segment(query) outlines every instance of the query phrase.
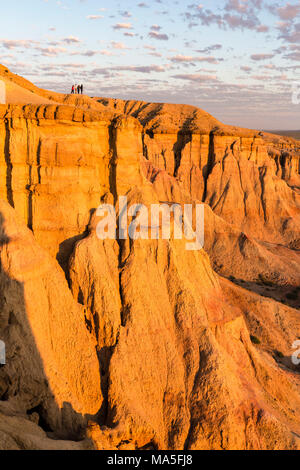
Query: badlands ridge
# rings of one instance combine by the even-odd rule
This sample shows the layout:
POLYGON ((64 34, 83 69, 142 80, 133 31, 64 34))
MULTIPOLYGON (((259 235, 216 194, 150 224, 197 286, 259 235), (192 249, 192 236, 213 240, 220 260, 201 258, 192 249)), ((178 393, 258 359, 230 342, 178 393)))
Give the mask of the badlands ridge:
POLYGON ((299 369, 291 360, 293 342, 300 338, 300 162, 300 142, 286 137, 224 125, 202 110, 191 106, 152 103, 60 94, 40 89, 1 66, 0 77, 7 85, 7 105, 0 105, 0 194, 0 339, 6 343, 6 365, 0 368, 0 449, 300 449, 300 392, 299 369), (188 252, 182 240, 99 241, 95 232, 97 218, 94 211, 102 201, 112 203, 126 193, 130 202, 153 203, 205 203, 205 250, 188 252))

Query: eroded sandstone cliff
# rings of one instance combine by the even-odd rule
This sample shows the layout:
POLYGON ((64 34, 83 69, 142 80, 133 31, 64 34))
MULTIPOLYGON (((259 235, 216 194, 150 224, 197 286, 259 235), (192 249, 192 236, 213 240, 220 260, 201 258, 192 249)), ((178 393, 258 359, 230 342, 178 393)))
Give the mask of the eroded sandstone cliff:
POLYGON ((14 104, 0 106, 1 283, 0 337, 7 344, 7 365, 0 369, 0 448, 195 449, 291 449, 300 447, 300 403, 298 369, 291 363, 292 343, 300 336, 299 307, 299 166, 300 144, 295 140, 224 125, 205 112, 192 107, 60 95, 41 90, 1 68, 0 74, 11 86, 14 104), (101 202, 118 202, 118 196, 127 194, 130 203, 205 203, 205 250, 187 252, 182 240, 99 241, 95 231, 97 220, 95 210, 101 202), (260 339, 260 344, 253 344, 253 337, 260 339), (28 91, 35 98, 28 102, 28 91))

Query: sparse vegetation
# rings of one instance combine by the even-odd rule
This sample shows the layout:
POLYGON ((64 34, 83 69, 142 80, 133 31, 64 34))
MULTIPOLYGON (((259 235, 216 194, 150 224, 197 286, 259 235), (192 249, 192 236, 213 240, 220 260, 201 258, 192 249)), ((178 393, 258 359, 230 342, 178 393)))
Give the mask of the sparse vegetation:
POLYGON ((296 291, 291 292, 286 294, 286 298, 289 300, 297 300, 298 296, 298 291, 294 290, 296 291))
POLYGON ((284 358, 284 354, 280 351, 276 350, 275 353, 276 356, 281 359, 284 358))
POLYGON ((251 335, 250 338, 252 343, 257 345, 261 344, 261 343, 260 339, 255 336, 251 335))
POLYGON ((259 274, 259 277, 257 283, 261 285, 264 285, 269 287, 273 287, 274 285, 274 283, 268 279, 262 274, 259 274))

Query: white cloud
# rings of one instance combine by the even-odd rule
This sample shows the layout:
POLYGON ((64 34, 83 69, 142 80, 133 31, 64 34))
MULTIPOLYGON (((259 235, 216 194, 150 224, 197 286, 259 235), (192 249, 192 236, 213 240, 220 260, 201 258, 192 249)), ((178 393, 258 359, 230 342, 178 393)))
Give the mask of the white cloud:
POLYGON ((124 29, 132 29, 132 24, 130 23, 118 23, 113 26, 113 29, 117 30, 124 29))
POLYGON ((86 18, 90 20, 95 20, 104 18, 104 16, 102 15, 88 15, 86 18))

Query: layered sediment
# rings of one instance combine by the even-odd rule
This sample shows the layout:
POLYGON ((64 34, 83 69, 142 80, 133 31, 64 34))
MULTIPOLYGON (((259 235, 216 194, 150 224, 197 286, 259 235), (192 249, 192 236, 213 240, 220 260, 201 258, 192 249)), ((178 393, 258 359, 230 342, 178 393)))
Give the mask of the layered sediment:
POLYGON ((0 448, 193 449, 299 449, 300 403, 298 369, 291 363, 292 343, 300 336, 299 309, 299 233, 300 143, 292 139, 224 125, 205 112, 193 107, 61 95, 41 90, 2 69, 1 74, 13 85, 26 90, 17 103, 0 107, 1 288, 0 337, 7 344, 7 365, 0 369, 0 448), (97 216, 95 212, 101 202, 117 203, 119 197, 127 194, 129 203, 203 203, 205 207, 205 245, 202 251, 188 252, 181 240, 99 240, 96 234, 97 216), (25 103, 28 92, 54 103, 25 103))

